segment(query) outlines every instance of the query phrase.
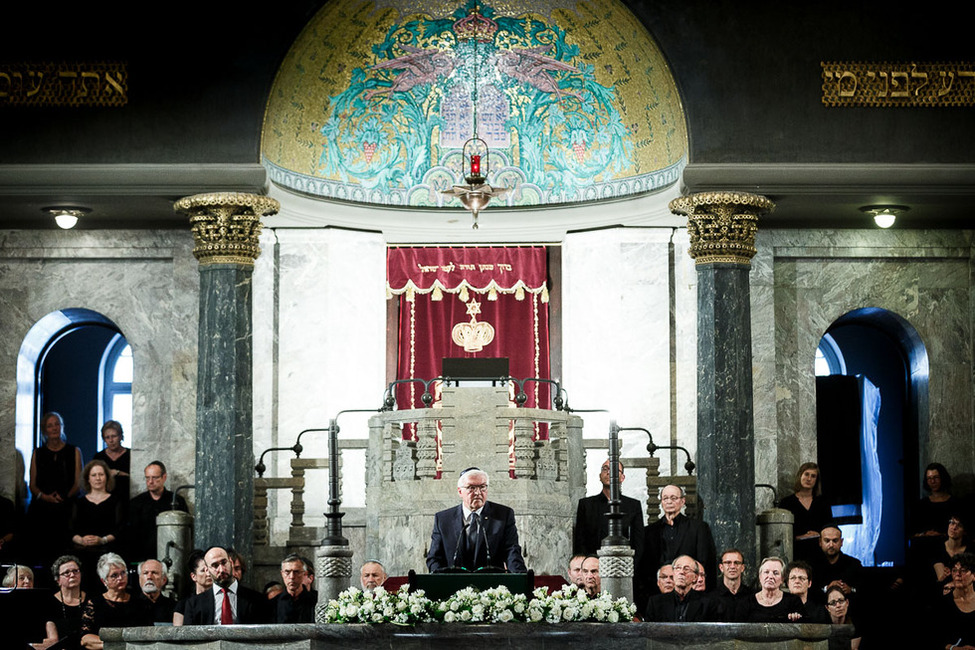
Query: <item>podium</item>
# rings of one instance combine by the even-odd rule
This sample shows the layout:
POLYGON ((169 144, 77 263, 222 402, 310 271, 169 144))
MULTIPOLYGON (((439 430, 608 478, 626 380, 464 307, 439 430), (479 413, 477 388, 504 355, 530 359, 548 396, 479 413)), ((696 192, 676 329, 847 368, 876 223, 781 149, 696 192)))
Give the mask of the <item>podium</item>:
POLYGON ((530 570, 526 573, 482 572, 475 572, 463 571, 428 574, 417 574, 414 570, 410 570, 408 575, 410 593, 419 589, 424 590, 426 597, 432 600, 445 600, 461 589, 472 587, 480 590, 484 590, 500 586, 506 586, 511 593, 516 594, 520 593, 531 599, 534 586, 534 573, 530 570))

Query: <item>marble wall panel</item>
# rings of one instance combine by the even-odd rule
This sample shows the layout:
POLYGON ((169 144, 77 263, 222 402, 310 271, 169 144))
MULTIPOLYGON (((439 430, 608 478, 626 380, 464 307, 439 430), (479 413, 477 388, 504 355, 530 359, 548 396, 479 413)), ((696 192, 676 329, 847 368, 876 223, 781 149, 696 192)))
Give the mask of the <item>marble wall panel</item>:
MULTIPOLYGON (((4 314, 0 326, 5 344, 0 347, 0 389, 0 444, 8 453, 0 454, 0 491, 10 494, 18 475, 14 436, 17 354, 28 330, 43 317, 62 308, 79 307, 99 312, 117 324, 134 349, 133 424, 125 439, 133 451, 133 471, 138 473, 145 464, 159 457, 169 466, 170 486, 192 482, 194 472, 196 367, 199 279, 190 231, 76 231, 18 231, 0 235, 0 308, 4 314)), ((29 463, 30 441, 17 450, 29 463)), ((133 481, 134 489, 142 489, 141 481, 133 481)))
MULTIPOLYGON (((255 267, 255 327, 270 328, 270 333, 255 334, 255 453, 259 455, 258 441, 269 446, 292 446, 300 432, 307 428, 328 428, 329 420, 342 409, 379 409, 385 387, 385 245, 380 234, 339 230, 303 229, 280 229, 263 235, 273 253, 255 267)), ((327 505, 327 471, 313 470, 306 475, 306 526, 322 526, 327 505)), ((360 452, 348 454, 342 469, 347 489, 343 496, 346 507, 364 506, 364 463, 360 452)), ((282 543, 290 521, 291 491, 280 491, 270 505, 272 543, 282 543)), ((368 438, 367 414, 347 414, 339 420, 342 438, 368 438)), ((318 432, 302 436, 303 458, 327 457, 327 434, 318 432)), ((268 464, 268 475, 290 476, 290 452, 277 452, 268 464)))

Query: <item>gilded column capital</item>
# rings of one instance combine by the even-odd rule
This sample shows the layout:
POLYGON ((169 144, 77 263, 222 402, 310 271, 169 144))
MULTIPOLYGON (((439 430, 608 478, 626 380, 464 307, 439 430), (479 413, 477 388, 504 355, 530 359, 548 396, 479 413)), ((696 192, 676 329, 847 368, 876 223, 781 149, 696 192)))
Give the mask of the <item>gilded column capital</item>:
POLYGON ((741 192, 704 192, 677 198, 670 202, 669 208, 675 214, 688 216, 688 230, 690 238, 690 255, 697 265, 723 262, 750 265, 750 260, 756 252, 754 243, 758 217, 774 209, 774 203, 763 196, 741 192))
POLYGON ((194 195, 180 199, 174 205, 174 210, 188 214, 195 243, 193 253, 201 265, 222 264, 229 263, 251 266, 260 254, 258 239, 262 228, 261 217, 276 214, 280 207, 279 201, 269 197, 245 193, 221 192, 194 195))

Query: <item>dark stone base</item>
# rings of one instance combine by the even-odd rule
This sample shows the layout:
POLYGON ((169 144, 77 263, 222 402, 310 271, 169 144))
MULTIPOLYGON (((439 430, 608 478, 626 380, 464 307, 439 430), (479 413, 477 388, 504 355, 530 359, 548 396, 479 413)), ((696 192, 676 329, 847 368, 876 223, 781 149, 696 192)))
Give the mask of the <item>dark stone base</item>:
POLYGON ((552 648, 563 650, 626 650, 633 649, 656 650, 714 648, 731 650, 768 649, 827 650, 829 637, 851 638, 853 626, 777 624, 704 623, 700 624, 654 623, 603 624, 598 623, 534 624, 507 623, 490 625, 430 624, 415 626, 375 625, 278 625, 221 627, 217 626, 110 629, 102 630, 106 650, 174 650, 178 648, 197 648, 209 650, 243 650, 247 648, 278 650, 375 649, 417 650, 429 648, 461 648, 473 650, 507 647, 529 650, 552 648))

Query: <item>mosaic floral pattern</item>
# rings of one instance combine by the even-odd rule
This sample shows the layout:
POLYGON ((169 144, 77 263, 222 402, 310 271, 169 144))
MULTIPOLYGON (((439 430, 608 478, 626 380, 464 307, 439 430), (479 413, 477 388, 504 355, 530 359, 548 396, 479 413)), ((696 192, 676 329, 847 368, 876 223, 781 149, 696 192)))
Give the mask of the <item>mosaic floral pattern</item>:
MULTIPOLYGON (((615 47, 616 57, 604 54, 608 43, 589 32, 597 24, 567 10, 551 10, 552 17, 526 9, 514 16, 474 0, 453 8, 405 15, 395 8, 341 1, 327 5, 305 30, 280 70, 269 104, 264 136, 264 161, 274 182, 310 194, 357 201, 416 206, 438 206, 450 200, 439 193, 459 180, 461 149, 475 129, 491 150, 490 184, 512 188, 506 199, 509 205, 537 205, 602 199, 654 190, 678 180, 687 144, 682 111, 669 73, 644 30, 640 47, 625 40, 615 47), (620 52, 635 51, 646 78, 634 84, 635 71, 620 52), (645 112, 636 120, 625 107, 642 100, 645 112), (648 61, 647 47, 661 60, 648 61), (343 22, 348 29, 337 32, 335 24, 343 22), (314 62, 319 66, 315 75, 308 66, 314 62), (322 121, 307 120, 317 113, 322 121)), ((607 18, 620 17, 592 5, 607 18)), ((616 14, 627 11, 613 4, 616 14)))

